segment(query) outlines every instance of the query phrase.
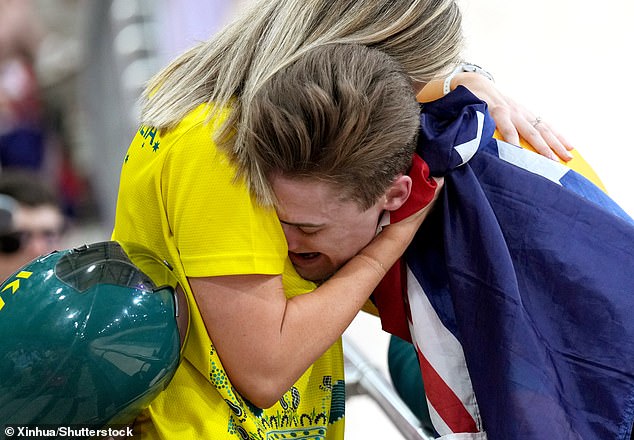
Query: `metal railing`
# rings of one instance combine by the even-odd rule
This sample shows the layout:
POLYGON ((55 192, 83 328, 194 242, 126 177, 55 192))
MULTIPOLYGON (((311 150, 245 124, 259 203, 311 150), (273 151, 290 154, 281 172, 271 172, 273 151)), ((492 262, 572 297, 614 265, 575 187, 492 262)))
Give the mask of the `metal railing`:
POLYGON ((344 334, 343 342, 344 346, 343 352, 346 365, 346 391, 348 396, 362 394, 367 395, 375 401, 406 440, 431 440, 435 438, 423 428, 419 420, 398 395, 392 386, 384 376, 344 334))

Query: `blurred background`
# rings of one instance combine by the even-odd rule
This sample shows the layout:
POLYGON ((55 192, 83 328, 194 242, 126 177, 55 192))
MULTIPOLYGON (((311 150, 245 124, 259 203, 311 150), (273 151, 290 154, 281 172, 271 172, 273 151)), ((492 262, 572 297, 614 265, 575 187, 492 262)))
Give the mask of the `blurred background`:
MULTIPOLYGON (((108 239, 113 219, 120 165, 136 127, 136 100, 145 81, 171 58, 200 39, 208 38, 243 8, 251 0, 0 0, 0 162, 2 169, 23 168, 34 170, 59 194, 70 226, 66 235, 66 244, 72 245, 108 239)), ((535 0, 531 2, 512 2, 501 0, 461 1, 468 46, 464 57, 492 72, 501 91, 526 106, 566 136, 596 170, 611 195, 630 215, 634 213, 633 139, 628 134, 633 122, 634 90, 628 79, 634 67, 630 48, 634 43, 634 3, 627 0, 606 0, 599 4, 565 0, 535 0)), ((398 430, 372 397, 362 391, 348 397, 348 438, 402 438, 398 430)), ((374 317, 360 316, 346 333, 346 340, 358 348, 370 371, 387 381, 386 355, 388 340, 374 317)))

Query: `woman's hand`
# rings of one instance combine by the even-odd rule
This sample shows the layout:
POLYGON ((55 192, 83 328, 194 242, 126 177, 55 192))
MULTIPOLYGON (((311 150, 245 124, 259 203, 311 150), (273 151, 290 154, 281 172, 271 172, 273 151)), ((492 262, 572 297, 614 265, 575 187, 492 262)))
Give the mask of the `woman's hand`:
POLYGON ((452 90, 459 85, 465 86, 473 93, 488 104, 489 110, 496 124, 497 129, 505 141, 520 146, 520 136, 524 139, 539 153, 554 160, 570 161, 573 157, 569 152, 573 148, 563 136, 549 126, 550 125, 510 98, 502 94, 490 80, 476 73, 464 72, 456 75, 451 82, 452 90))
MULTIPOLYGON (((459 85, 463 85, 479 98, 487 103, 490 112, 496 124, 498 131, 505 141, 520 146, 520 137, 527 141, 538 153, 551 159, 567 161, 571 160, 572 156, 569 152, 573 148, 563 136, 553 129, 547 123, 519 104, 501 93, 496 87, 494 83, 487 78, 477 73, 469 72, 463 72, 455 75, 451 80, 450 89, 454 90, 459 85)), ((427 102, 438 99, 443 96, 443 80, 434 80, 427 84, 421 89, 417 88, 418 92, 417 97, 420 102, 427 102)))

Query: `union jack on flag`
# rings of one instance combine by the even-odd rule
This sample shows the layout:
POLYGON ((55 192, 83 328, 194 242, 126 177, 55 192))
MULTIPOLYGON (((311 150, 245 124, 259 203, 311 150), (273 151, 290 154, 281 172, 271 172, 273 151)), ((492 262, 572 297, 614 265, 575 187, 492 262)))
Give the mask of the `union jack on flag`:
POLYGON ((418 155, 411 172, 415 193, 404 207, 390 215, 393 223, 421 208, 431 197, 429 175, 445 177, 445 184, 436 206, 421 228, 402 260, 393 267, 373 296, 385 330, 412 341, 417 349, 427 399, 435 428, 443 439, 512 440, 535 439, 630 439, 634 417, 634 221, 600 189, 570 168, 492 137, 495 127, 484 103, 461 87, 443 98, 422 107, 418 155))

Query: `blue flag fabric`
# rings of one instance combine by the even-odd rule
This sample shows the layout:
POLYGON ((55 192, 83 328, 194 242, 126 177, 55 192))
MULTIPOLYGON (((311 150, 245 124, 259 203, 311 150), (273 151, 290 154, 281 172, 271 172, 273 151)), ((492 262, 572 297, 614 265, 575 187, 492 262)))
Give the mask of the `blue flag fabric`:
POLYGON ((634 221, 593 183, 563 165, 493 138, 495 127, 483 102, 461 87, 443 98, 423 106, 418 154, 427 162, 433 176, 446 176, 443 194, 437 208, 421 227, 405 258, 409 270, 446 329, 460 343, 481 419, 481 429, 489 440, 554 439, 630 439, 634 415, 634 221))

